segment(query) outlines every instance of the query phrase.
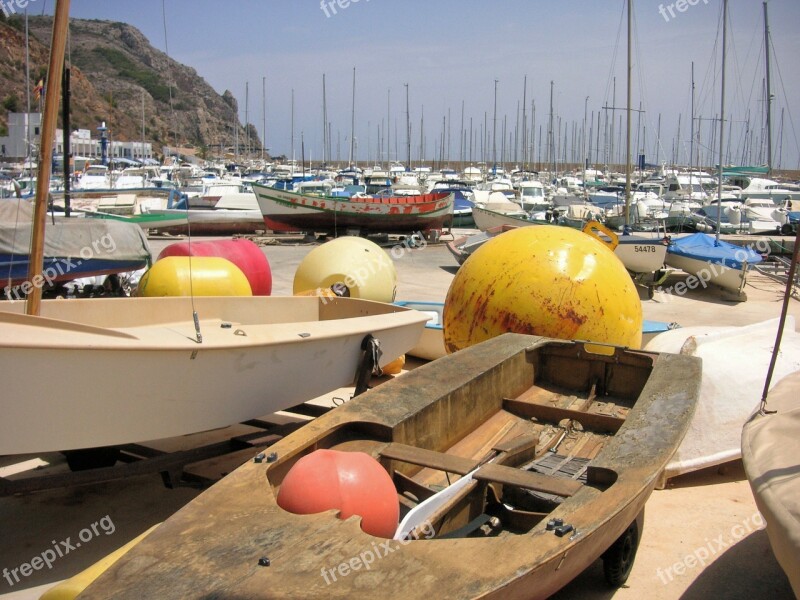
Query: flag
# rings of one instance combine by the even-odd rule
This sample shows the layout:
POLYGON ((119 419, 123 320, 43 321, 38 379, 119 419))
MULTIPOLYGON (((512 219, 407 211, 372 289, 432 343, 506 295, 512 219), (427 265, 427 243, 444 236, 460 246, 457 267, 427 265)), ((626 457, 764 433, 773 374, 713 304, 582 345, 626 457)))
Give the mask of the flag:
POLYGON ((41 99, 41 97, 44 92, 44 84, 43 79, 40 79, 34 89, 34 94, 35 98, 37 101, 41 99))

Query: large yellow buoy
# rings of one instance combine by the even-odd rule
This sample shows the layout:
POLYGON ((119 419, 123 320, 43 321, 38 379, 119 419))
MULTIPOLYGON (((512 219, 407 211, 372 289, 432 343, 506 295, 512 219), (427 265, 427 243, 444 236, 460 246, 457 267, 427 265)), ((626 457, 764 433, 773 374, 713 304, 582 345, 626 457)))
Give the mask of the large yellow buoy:
POLYGON ((453 352, 507 332, 525 333, 563 339, 577 339, 639 348, 641 344, 642 308, 637 290, 621 261, 601 242, 577 230, 566 227, 543 225, 515 229, 497 236, 480 247, 459 269, 448 291, 444 311, 444 340, 448 352, 453 352))
POLYGON ((141 278, 137 294, 146 297, 176 296, 252 296, 250 284, 243 272, 229 260, 217 257, 170 256, 157 260, 141 278))
POLYGON ((359 237, 346 236, 332 240, 313 249, 301 262, 296 271, 293 284, 293 293, 297 294, 319 289, 334 289, 339 295, 390 303, 395 299, 397 278, 396 270, 393 262, 387 253, 375 243, 359 237))

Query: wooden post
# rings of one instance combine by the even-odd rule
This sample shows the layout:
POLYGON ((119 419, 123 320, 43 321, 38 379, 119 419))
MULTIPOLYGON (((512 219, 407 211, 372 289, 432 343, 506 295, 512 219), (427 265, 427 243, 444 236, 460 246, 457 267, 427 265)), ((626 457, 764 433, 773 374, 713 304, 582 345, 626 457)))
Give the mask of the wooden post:
POLYGON ((56 0, 55 15, 52 34, 50 57, 43 119, 40 142, 39 165, 36 188, 33 228, 29 258, 28 283, 32 286, 26 305, 26 314, 31 315, 39 315, 42 292, 42 282, 44 232, 52 163, 52 153, 59 106, 59 101, 69 16, 69 0, 56 0))

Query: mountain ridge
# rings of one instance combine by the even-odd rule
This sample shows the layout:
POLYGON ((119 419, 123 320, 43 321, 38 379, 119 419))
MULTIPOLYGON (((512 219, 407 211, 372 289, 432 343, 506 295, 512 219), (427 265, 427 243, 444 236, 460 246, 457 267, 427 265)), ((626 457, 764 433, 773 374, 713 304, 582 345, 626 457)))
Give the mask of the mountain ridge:
MULTIPOLYGON (((232 150, 238 130, 239 152, 244 152, 249 132, 238 120, 238 103, 230 90, 220 94, 193 68, 179 63, 154 47, 138 29, 125 23, 99 20, 71 19, 67 57, 71 62, 71 129, 87 129, 94 131, 104 121, 113 139, 124 141, 141 141, 143 122, 145 141, 153 144, 154 153, 160 154, 162 146, 194 148, 200 156, 232 150)), ((24 112, 26 107, 24 19, 20 17, 6 18, 0 13, 0 129, 6 128, 8 112, 24 112)), ((39 105, 33 98, 34 88, 40 79, 46 79, 52 23, 52 16, 29 17, 29 39, 31 107, 35 112, 39 105)), ((250 151, 261 154, 261 142, 254 126, 249 124, 250 151)))

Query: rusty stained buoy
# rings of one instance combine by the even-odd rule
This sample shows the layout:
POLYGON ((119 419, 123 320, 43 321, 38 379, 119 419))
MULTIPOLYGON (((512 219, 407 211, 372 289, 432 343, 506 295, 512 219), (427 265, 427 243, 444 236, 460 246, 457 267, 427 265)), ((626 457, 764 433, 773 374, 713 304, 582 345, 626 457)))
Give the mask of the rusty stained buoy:
POLYGON ((611 250, 597 240, 577 230, 565 227, 544 225, 520 228, 503 233, 484 244, 459 269, 448 291, 444 311, 444 338, 447 351, 451 353, 507 332, 514 332, 564 339, 577 339, 637 348, 641 347, 642 309, 637 290, 624 266, 611 250))

